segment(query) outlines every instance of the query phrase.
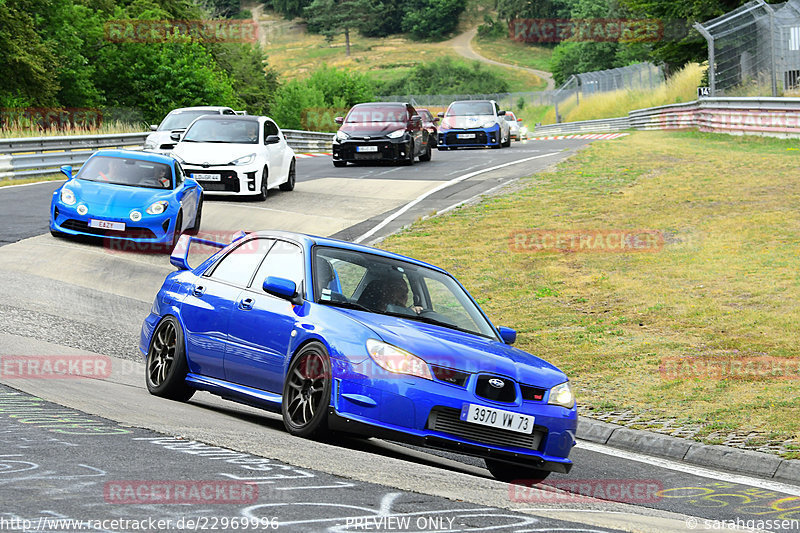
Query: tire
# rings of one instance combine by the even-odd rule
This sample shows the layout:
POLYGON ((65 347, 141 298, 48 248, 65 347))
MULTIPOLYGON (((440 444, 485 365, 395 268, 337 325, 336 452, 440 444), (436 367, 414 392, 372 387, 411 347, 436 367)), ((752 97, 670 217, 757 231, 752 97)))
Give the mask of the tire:
POLYGON ((517 481, 528 485, 541 483, 550 473, 550 472, 504 462, 487 458, 484 459, 487 468, 490 472, 497 480, 510 483, 517 481))
POLYGON ((509 135, 504 143, 501 143, 503 147, 510 147, 511 145, 511 138, 510 133, 509 135))
POLYGON ((191 398, 195 391, 186 385, 185 380, 188 370, 185 354, 183 331, 177 319, 172 316, 165 316, 156 328, 153 334, 147 356, 146 363, 145 379, 148 391, 153 395, 177 401, 184 402, 191 398))
POLYGON ((333 160, 333 166, 336 167, 343 167, 347 166, 347 162, 345 161, 341 161, 333 160))
POLYGON ((419 160, 422 162, 427 162, 431 160, 432 154, 432 149, 429 141, 425 153, 419 156, 419 160))
POLYGON ((183 219, 182 211, 179 211, 175 221, 175 225, 172 236, 171 243, 168 247, 167 253, 171 253, 174 249, 177 244, 180 237, 182 233, 181 229, 182 225, 182 217, 183 219))
POLYGON ((414 165, 416 159, 415 152, 415 147, 413 143, 413 141, 410 145, 409 150, 409 158, 402 160, 401 164, 408 166, 410 166, 414 165))
POLYGON ((187 229, 186 232, 191 235, 197 235, 199 232, 202 218, 203 200, 202 196, 201 197, 197 209, 196 213, 195 220, 192 227, 187 229))
POLYGON ((311 342, 303 347, 293 359, 289 367, 283 390, 281 410, 285 427, 291 435, 307 438, 322 438, 328 435, 327 419, 331 393, 332 378, 330 361, 324 346, 317 342, 311 342))
POLYGON ((291 191, 294 189, 296 180, 296 160, 292 159, 287 177, 287 181, 283 183, 279 186, 280 190, 285 191, 291 191))
POLYGON ((263 172, 261 184, 261 189, 259 194, 257 194, 257 200, 261 201, 265 201, 268 196, 268 169, 265 165, 263 172))

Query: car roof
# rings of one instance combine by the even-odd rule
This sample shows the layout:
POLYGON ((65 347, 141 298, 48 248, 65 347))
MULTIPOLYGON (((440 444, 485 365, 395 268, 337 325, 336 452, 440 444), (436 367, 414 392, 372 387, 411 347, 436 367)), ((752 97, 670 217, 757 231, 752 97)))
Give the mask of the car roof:
POLYGON ((146 152, 133 150, 113 149, 106 149, 98 151, 91 156, 94 157, 106 156, 111 157, 131 159, 136 159, 149 162, 160 163, 168 165, 172 165, 175 161, 173 157, 166 155, 150 152, 146 152))
POLYGON ((168 114, 177 112, 190 111, 213 111, 232 110, 232 108, 225 106, 195 106, 191 107, 178 108, 173 110, 168 114))
POLYGON ((377 106, 385 107, 386 106, 406 106, 411 104, 401 102, 370 102, 366 103, 360 103, 353 106, 354 107, 377 106))
POLYGON ((454 101, 449 105, 452 105, 458 103, 495 103, 495 101, 493 100, 457 100, 459 101, 454 101))
POLYGON ((444 269, 413 258, 364 245, 332 238, 279 230, 265 230, 250 233, 251 236, 284 238, 302 243, 307 247, 318 246, 324 246, 372 254, 392 259, 403 261, 435 270, 449 275, 444 269))
POLYGON ((245 121, 256 122, 262 119, 266 120, 268 117, 253 115, 205 115, 197 118, 195 122, 199 121, 218 120, 232 120, 245 121))

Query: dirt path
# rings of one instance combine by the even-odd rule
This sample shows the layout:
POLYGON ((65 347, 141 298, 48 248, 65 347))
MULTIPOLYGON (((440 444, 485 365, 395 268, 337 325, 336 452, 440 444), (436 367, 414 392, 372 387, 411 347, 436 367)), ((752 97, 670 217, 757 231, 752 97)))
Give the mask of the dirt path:
POLYGON ((530 72, 546 81, 547 85, 546 90, 553 90, 555 86, 551 73, 539 70, 498 62, 480 55, 471 47, 471 42, 477 33, 477 28, 472 29, 457 36, 450 41, 453 47, 458 54, 469 59, 480 61, 488 64, 530 72))

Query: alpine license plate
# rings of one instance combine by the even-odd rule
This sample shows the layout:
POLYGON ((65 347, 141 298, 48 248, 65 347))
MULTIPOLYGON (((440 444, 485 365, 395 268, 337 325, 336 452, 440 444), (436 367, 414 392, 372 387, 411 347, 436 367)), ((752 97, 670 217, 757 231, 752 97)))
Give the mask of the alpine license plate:
POLYGON ((474 139, 476 136, 476 134, 472 133, 464 133, 460 134, 457 134, 457 138, 460 139, 474 139))
POLYGON ((534 422, 534 417, 518 413, 472 404, 463 404, 460 417, 462 421, 521 433, 530 434, 533 432, 534 422))
POLYGON ((196 173, 192 173, 192 178, 198 181, 214 181, 216 182, 221 181, 221 176, 222 175, 218 174, 196 173))
POLYGON ((378 146, 360 146, 356 147, 357 152, 377 152, 378 150, 378 146))
POLYGON ((117 231, 125 231, 126 225, 122 222, 116 222, 101 220, 93 219, 89 219, 89 227, 96 228, 117 231))

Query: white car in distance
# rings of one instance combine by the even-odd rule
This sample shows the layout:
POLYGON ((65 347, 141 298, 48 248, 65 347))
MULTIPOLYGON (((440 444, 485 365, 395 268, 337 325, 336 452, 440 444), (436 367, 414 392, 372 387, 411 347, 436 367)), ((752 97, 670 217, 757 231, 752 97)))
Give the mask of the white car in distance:
MULTIPOLYGON (((172 153, 173 157, 180 161, 186 175, 197 181, 206 193, 215 195, 256 196, 263 201, 267 198, 268 190, 277 187, 285 191, 292 191, 295 185, 296 171, 295 153, 287 143, 283 133, 272 119, 262 116, 228 116, 211 115, 198 118, 192 123, 180 139, 172 153)), ((178 140, 179 134, 173 134, 173 139, 178 140)))
POLYGON ((175 133, 182 134, 195 119, 201 116, 212 115, 245 115, 245 111, 234 111, 231 107, 217 106, 198 106, 174 109, 163 119, 159 125, 150 125, 152 132, 146 138, 143 149, 147 151, 169 155, 177 142, 170 137, 175 133))

